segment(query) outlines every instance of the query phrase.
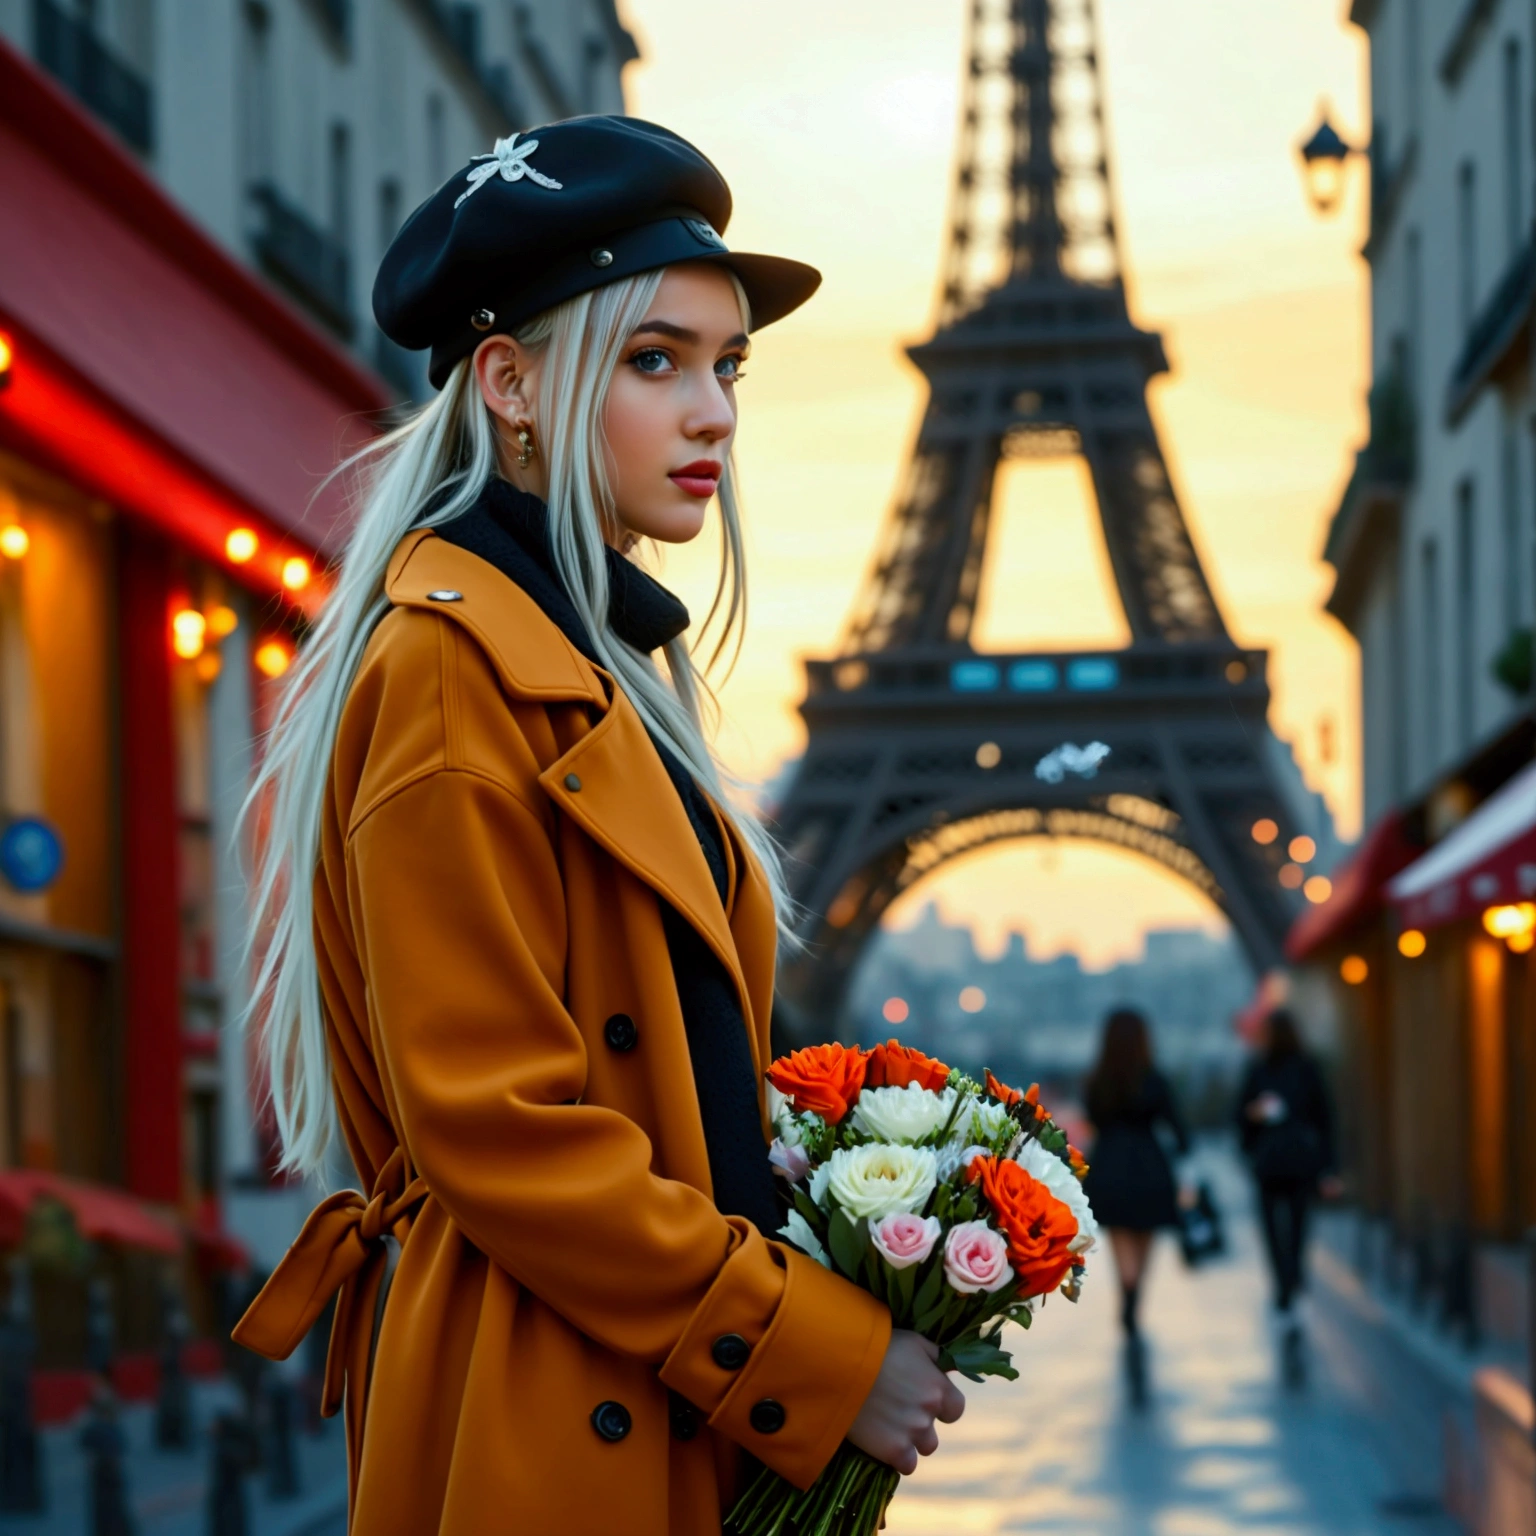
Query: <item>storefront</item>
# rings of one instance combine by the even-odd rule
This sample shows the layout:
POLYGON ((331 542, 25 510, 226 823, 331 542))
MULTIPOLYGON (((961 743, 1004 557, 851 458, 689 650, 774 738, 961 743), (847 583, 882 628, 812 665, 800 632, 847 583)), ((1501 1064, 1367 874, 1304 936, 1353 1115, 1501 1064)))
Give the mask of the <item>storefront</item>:
POLYGON ((128 1191, 180 1223, 190 1246, 218 1244, 227 1193, 264 1182, 247 1049, 233 1025, 247 996, 240 950, 244 899, 233 841, 269 679, 281 675, 324 592, 323 564, 337 551, 347 515, 342 487, 321 482, 340 454, 366 439, 390 397, 380 383, 325 339, 173 206, 133 159, 22 57, 0 43, 0 206, 7 210, 0 273, 0 1168, 43 1170, 128 1191))

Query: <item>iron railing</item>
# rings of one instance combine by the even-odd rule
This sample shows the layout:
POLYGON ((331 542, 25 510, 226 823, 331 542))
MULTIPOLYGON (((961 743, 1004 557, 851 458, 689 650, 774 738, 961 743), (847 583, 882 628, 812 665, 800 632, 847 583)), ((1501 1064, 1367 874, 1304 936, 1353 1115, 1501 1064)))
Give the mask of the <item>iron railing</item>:
POLYGON ((349 340, 356 326, 351 303, 350 258, 345 246, 290 202, 269 181, 252 186, 251 197, 260 219, 252 237, 254 252, 263 269, 333 331, 349 340))
POLYGON ((32 0, 34 49, 38 62, 86 106, 137 151, 147 155, 153 151, 153 93, 150 84, 102 42, 90 25, 49 0, 32 0))

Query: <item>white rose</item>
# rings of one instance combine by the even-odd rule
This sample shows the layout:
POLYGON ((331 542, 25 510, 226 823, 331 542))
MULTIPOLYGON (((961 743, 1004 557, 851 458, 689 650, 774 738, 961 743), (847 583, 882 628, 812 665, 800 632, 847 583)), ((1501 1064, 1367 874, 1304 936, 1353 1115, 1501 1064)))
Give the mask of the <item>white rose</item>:
POLYGON ((809 1190, 811 1197, 817 1206, 824 1208, 826 1201, 826 1193, 831 1173, 831 1161, 820 1164, 810 1175, 809 1190))
POLYGON ((936 1175, 939 1182, 947 1182, 962 1168, 967 1168, 976 1157, 991 1155, 990 1148, 979 1145, 964 1146, 951 1141, 938 1151, 936 1159, 936 1175))
POLYGON ((991 1102, 977 1102, 974 1107, 969 1130, 969 1141, 983 1143, 991 1147, 1008 1144, 1018 1127, 1003 1105, 991 1102))
POLYGON ((815 1198, 815 1179, 824 1169, 827 1173, 827 1189, 841 1208, 852 1218, 867 1217, 874 1221, 896 1212, 916 1213, 925 1205, 937 1182, 935 1153, 930 1149, 872 1142, 865 1146, 835 1151, 828 1163, 813 1176, 812 1191, 815 1198))
POLYGON ((936 1094, 914 1082, 904 1086, 867 1089, 861 1093, 853 1111, 853 1123, 857 1129, 882 1141, 914 1143, 941 1130, 955 1110, 955 1091, 948 1089, 936 1094))
POLYGON ((789 1242, 827 1268, 831 1269, 831 1261, 811 1227, 800 1213, 792 1210, 789 1215, 785 1226, 779 1229, 779 1234, 785 1237, 789 1242))
POLYGON ((770 1121, 778 1131, 780 1138, 787 1147, 799 1146, 803 1139, 802 1131, 793 1114, 793 1101, 769 1081, 766 1085, 766 1100, 770 1121))
POLYGON ((1045 1149, 1037 1140, 1025 1141, 1014 1159, 1034 1178, 1045 1185, 1051 1194, 1070 1209, 1077 1223, 1077 1235, 1068 1247, 1075 1254, 1085 1253, 1096 1244, 1098 1228, 1080 1181, 1059 1157, 1045 1149))

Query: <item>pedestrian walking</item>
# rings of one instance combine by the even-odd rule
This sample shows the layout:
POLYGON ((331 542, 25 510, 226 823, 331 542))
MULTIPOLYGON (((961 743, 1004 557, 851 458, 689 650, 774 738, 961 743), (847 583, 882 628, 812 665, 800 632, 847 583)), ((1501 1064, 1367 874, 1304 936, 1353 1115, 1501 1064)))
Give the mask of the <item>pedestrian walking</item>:
POLYGON ((1147 1399, 1146 1359, 1138 1313, 1141 1291, 1156 1231, 1177 1225, 1179 1193, 1173 1167, 1162 1137, 1169 1139, 1181 1155, 1188 1150, 1188 1138, 1169 1083, 1155 1065, 1146 1018, 1131 1008, 1113 1010, 1105 1020, 1099 1056, 1086 1085, 1085 1108, 1096 1135, 1084 1188, 1100 1226, 1108 1231, 1121 1289, 1121 1318, 1128 1389, 1133 1406, 1144 1406, 1147 1399))
POLYGON ((1305 1282, 1305 1249, 1310 1208, 1319 1194, 1333 1195, 1338 1189, 1331 1106, 1321 1068, 1303 1046, 1295 1020, 1287 1010, 1277 1009, 1266 1017, 1261 1048, 1245 1072, 1236 1103, 1236 1122, 1241 1144, 1256 1183, 1265 1245, 1273 1282, 1274 1306, 1286 1381, 1298 1386, 1305 1377, 1304 1338, 1296 1304, 1305 1282))
POLYGON ((412 213, 386 254, 373 293, 380 329, 405 348, 429 348, 436 399, 361 457, 359 515, 328 601, 282 691, 252 803, 261 807, 264 856, 254 915, 275 1116, 288 1169, 319 1173, 340 1136, 363 1183, 320 1204, 234 1333, 253 1350, 284 1359, 337 1295, 323 1407, 346 1412, 352 1536, 474 1536, 500 1521, 571 1536, 716 1536, 753 1459, 808 1487, 845 1439, 906 1473, 964 1405, 925 1339, 892 1329, 887 1306, 774 1237, 785 1218, 768 1157, 765 1087, 777 927, 791 916, 778 856, 765 829, 733 808, 705 734, 685 607, 631 558, 637 546, 693 540, 717 496, 724 561, 713 617, 730 636, 742 618, 742 548, 730 459, 748 335, 808 300, 820 277, 800 263, 730 252, 722 237, 732 199, 715 166, 676 134, 632 118, 585 116, 498 141, 412 213))

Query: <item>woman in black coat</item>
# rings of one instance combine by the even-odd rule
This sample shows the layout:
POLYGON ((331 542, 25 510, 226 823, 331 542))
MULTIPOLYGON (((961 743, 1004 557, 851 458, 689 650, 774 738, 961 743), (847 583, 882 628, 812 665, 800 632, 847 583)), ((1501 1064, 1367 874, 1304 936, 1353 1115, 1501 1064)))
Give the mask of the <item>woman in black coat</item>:
POLYGON ((1290 1347, 1297 1341, 1292 1302, 1302 1286, 1307 1219, 1312 1201, 1320 1191, 1328 1194, 1336 1184, 1332 1114, 1321 1069, 1303 1048, 1294 1018, 1286 1010, 1276 1010, 1266 1019, 1264 1047, 1247 1069, 1237 1100, 1236 1118, 1241 1144, 1257 1183, 1266 1246, 1274 1281, 1276 1307, 1290 1347))
POLYGON ((1154 1066, 1147 1023, 1141 1014, 1128 1008, 1112 1011, 1105 1023, 1100 1053, 1086 1087, 1086 1110, 1096 1134, 1085 1189, 1099 1224, 1109 1232, 1122 1292, 1121 1320, 1127 1343, 1127 1364, 1133 1397, 1139 1402, 1145 1390, 1137 1313, 1140 1288, 1156 1229, 1178 1224, 1178 1194, 1174 1172, 1158 1131, 1163 1129, 1182 1154, 1188 1150, 1188 1138, 1166 1078, 1154 1066))

